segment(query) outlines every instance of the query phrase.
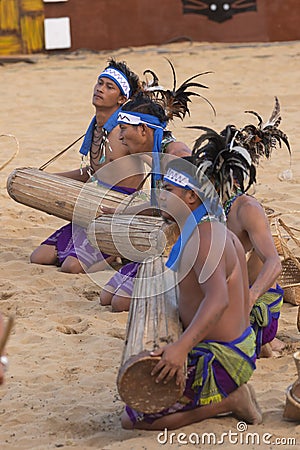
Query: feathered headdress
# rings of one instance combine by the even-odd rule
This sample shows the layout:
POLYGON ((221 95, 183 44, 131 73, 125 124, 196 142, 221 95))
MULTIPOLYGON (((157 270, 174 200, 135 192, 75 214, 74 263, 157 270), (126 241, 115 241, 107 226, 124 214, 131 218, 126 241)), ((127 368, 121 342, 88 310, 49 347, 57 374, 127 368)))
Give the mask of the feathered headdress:
POLYGON ((206 196, 210 197, 210 190, 216 189, 223 203, 232 195, 238 186, 242 192, 246 192, 255 181, 256 173, 255 167, 252 162, 250 154, 244 147, 235 144, 232 138, 232 125, 228 125, 222 134, 217 132, 210 128, 198 126, 189 128, 202 129, 205 133, 200 136, 195 142, 192 153, 194 164, 198 167, 197 174, 201 185, 203 178, 206 190, 206 196), (247 187, 244 186, 247 181, 247 187))
POLYGON ((187 114, 190 115, 190 111, 188 105, 191 101, 191 97, 194 96, 200 97, 206 101, 210 105, 216 115, 215 109, 210 101, 200 94, 189 89, 192 88, 201 88, 208 89, 208 87, 192 80, 204 74, 213 73, 208 71, 206 72, 199 73, 189 78, 185 81, 177 88, 177 79, 175 69, 171 61, 166 58, 171 67, 173 76, 173 89, 165 89, 159 85, 159 81, 157 76, 152 70, 146 70, 143 75, 150 74, 153 76, 151 84, 147 79, 143 84, 143 89, 157 102, 163 107, 170 121, 175 117, 179 117, 182 121, 187 114))
POLYGON ((249 152, 254 163, 258 164, 261 157, 270 158, 272 151, 276 148, 277 142, 281 148, 281 141, 283 141, 291 156, 291 151, 287 135, 278 128, 281 122, 281 117, 279 100, 275 96, 275 106, 269 119, 264 124, 262 117, 254 111, 248 110, 244 113, 250 113, 257 117, 258 121, 258 125, 249 124, 238 130, 232 130, 236 132, 234 139, 236 143, 246 148, 249 152))
POLYGON ((148 69, 143 72, 143 75, 145 75, 145 81, 143 81, 141 82, 142 90, 148 93, 156 89, 163 89, 163 87, 159 85, 159 79, 155 72, 149 69, 148 69), (149 74, 150 74, 152 78, 150 81, 148 77, 146 76, 149 74))

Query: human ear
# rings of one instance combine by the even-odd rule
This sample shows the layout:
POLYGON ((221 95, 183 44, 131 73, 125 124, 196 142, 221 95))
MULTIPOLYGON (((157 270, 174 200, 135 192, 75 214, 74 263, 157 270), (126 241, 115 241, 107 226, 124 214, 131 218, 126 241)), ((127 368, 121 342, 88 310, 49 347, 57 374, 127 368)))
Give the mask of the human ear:
POLYGON ((123 105, 127 100, 128 99, 124 96, 120 96, 118 102, 117 102, 119 105, 123 105))
POLYGON ((148 127, 144 124, 141 124, 139 125, 143 136, 144 135, 148 132, 147 131, 148 127))
POLYGON ((197 194, 192 190, 189 190, 188 193, 188 200, 190 204, 194 204, 199 202, 199 198, 197 194))

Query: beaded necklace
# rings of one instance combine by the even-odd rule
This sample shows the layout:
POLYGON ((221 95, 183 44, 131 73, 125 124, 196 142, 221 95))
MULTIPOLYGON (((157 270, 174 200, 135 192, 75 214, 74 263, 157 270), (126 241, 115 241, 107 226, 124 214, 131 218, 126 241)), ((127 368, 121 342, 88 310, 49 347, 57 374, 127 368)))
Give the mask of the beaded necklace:
POLYGON ((227 218, 231 209, 232 205, 237 198, 243 194, 242 190, 241 190, 239 186, 238 188, 237 186, 236 191, 228 200, 226 200, 223 206, 224 211, 225 213, 225 215, 227 218))

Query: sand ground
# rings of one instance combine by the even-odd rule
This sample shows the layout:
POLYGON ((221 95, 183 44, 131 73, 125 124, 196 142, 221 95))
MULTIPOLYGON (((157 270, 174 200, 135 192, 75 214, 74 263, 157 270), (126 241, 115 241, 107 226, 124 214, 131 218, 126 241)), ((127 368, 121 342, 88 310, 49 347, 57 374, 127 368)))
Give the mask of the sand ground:
MULTIPOLYGON (((281 128, 288 135, 292 149, 292 179, 281 181, 279 175, 290 168, 290 159, 285 147, 274 151, 272 159, 260 165, 255 193, 257 198, 281 214, 288 225, 300 229, 299 204, 300 160, 299 145, 300 69, 299 64, 300 42, 264 44, 232 45, 183 42, 162 47, 124 48, 114 52, 37 55, 32 57, 32 64, 22 62, 0 66, 1 109, 0 114, 1 134, 13 134, 19 140, 20 150, 16 158, 0 172, 0 221, 1 233, 0 272, 0 308, 5 318, 12 312, 17 320, 7 347, 10 363, 5 385, 0 389, 0 435, 1 449, 30 450, 64 448, 81 449, 128 449, 181 448, 175 437, 173 443, 159 444, 156 432, 125 431, 120 428, 120 416, 123 406, 116 388, 116 379, 124 342, 127 313, 112 313, 110 308, 99 306, 99 294, 101 287, 113 273, 108 270, 100 273, 95 280, 86 275, 63 274, 57 268, 31 265, 28 256, 39 243, 65 222, 59 219, 13 201, 6 192, 6 180, 11 171, 18 167, 38 167, 84 132, 93 114, 91 100, 93 87, 99 73, 111 56, 124 60, 140 75, 149 68, 157 72, 162 84, 172 89, 171 70, 165 58, 169 58, 175 66, 179 84, 197 72, 212 71, 200 80, 210 88, 202 93, 214 104, 217 111, 216 118, 205 101, 195 97, 190 107, 191 115, 182 122, 175 121, 172 128, 176 137, 191 146, 198 135, 198 130, 186 129, 187 125, 205 125, 219 130, 229 122, 241 126, 256 119, 244 114, 244 110, 256 110, 266 121, 273 108, 275 94, 279 99, 283 117, 281 128)), ((300 348, 299 335, 296 325, 297 307, 284 302, 277 335, 289 346, 281 357, 259 360, 252 380, 263 414, 263 423, 247 430, 258 433, 260 442, 243 444, 241 440, 246 433, 238 432, 240 445, 225 439, 222 448, 276 448, 275 439, 295 438, 300 446, 300 424, 285 421, 282 416, 285 403, 285 390, 296 378, 296 369, 292 356, 293 352, 300 348), (264 432, 271 435, 268 442, 263 442, 264 432)), ((219 439, 222 433, 237 430, 237 421, 231 417, 222 417, 180 429, 189 436, 193 433, 214 432, 219 439)), ((77 145, 46 170, 52 172, 79 167, 80 161, 77 145)), ((12 138, 0 137, 0 166, 15 152, 15 143, 12 138)), ((206 444, 198 448, 212 448, 217 446, 206 444)), ((294 444, 284 448, 298 448, 294 444)))

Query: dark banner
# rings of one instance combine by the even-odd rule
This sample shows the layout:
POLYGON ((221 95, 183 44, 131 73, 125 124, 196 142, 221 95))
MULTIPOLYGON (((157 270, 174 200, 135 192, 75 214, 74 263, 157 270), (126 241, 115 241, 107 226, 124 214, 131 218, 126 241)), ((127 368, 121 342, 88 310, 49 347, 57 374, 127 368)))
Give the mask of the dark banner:
POLYGON ((221 0, 182 0, 183 6, 183 13, 186 14, 190 13, 206 15, 208 19, 220 23, 230 19, 236 14, 244 12, 255 11, 257 10, 256 0, 229 0, 225 1, 221 0))

